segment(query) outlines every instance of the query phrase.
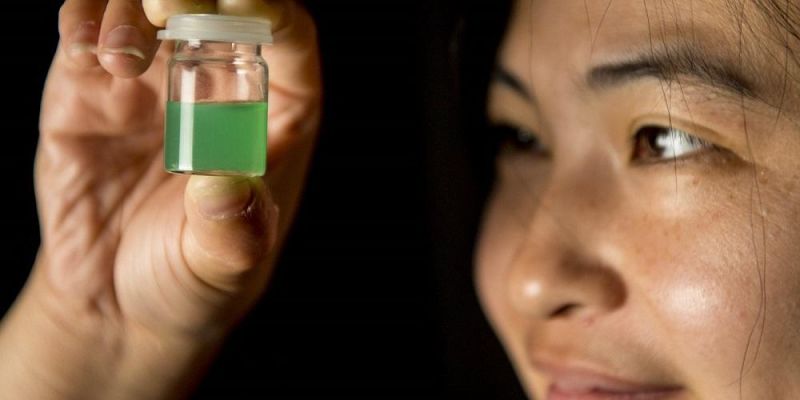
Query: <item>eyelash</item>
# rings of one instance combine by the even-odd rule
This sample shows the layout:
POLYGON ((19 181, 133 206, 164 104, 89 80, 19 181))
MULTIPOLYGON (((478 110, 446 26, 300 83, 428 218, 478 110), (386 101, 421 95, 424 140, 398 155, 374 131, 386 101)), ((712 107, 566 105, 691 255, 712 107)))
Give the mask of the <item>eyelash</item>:
POLYGON ((543 157, 548 155, 548 151, 544 146, 536 135, 530 131, 525 129, 509 125, 498 125, 490 128, 492 135, 499 143, 501 151, 524 152, 539 157, 543 157))
MULTIPOLYGON (((631 155, 631 160, 638 163, 651 164, 690 158, 712 151, 721 151, 719 147, 711 143, 680 129, 655 125, 646 125, 637 129, 633 136, 633 151, 631 155)), ((539 158, 549 156, 549 150, 545 147, 534 133, 526 129, 508 125, 498 125, 491 128, 492 134, 499 142, 501 151, 510 151, 516 153, 526 153, 539 158)))

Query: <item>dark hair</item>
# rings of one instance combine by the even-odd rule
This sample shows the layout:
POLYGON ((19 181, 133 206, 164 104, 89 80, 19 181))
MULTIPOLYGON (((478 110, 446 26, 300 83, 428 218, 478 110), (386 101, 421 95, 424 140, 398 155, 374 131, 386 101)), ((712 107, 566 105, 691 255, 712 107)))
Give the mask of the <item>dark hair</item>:
POLYGON ((472 279, 473 251, 481 215, 494 175, 495 146, 486 133, 486 96, 497 50, 505 31, 512 2, 508 0, 441 0, 427 3, 429 19, 425 27, 425 62, 427 80, 423 96, 428 128, 429 200, 432 224, 433 254, 439 273, 442 323, 446 339, 444 344, 447 357, 447 398, 484 398, 525 399, 524 394, 506 356, 480 310, 472 279))
POLYGON ((458 93, 462 130, 470 146, 470 158, 476 167, 475 176, 482 192, 488 192, 494 173, 494 160, 497 148, 496 139, 486 134, 487 122, 486 114, 488 89, 495 67, 498 49, 503 38, 509 21, 513 1, 494 1, 472 1, 468 3, 457 29, 457 45, 453 47, 453 58, 457 67, 456 89, 458 93))
MULTIPOLYGON (((798 78, 793 78, 790 69, 800 67, 800 54, 794 52, 800 42, 800 4, 795 0, 753 0, 752 3, 758 11, 762 20, 759 27, 758 21, 748 21, 745 14, 746 0, 726 0, 738 25, 739 39, 740 68, 753 67, 745 64, 743 43, 745 34, 759 35, 754 39, 775 43, 782 54, 769 53, 768 46, 761 47, 764 54, 756 55, 772 62, 783 64, 783 76, 778 77, 782 91, 778 103, 772 104, 776 109, 775 124, 779 118, 787 115, 784 111, 789 93, 798 78), (759 32, 760 27, 766 32, 759 32)), ((761 294, 759 307, 756 319, 753 323, 744 349, 738 378, 739 398, 743 398, 743 383, 746 375, 756 363, 766 324, 767 304, 766 283, 767 263, 766 250, 767 238, 760 185, 757 177, 758 173, 754 165, 753 180, 758 198, 751 211, 755 218, 760 219, 761 232, 756 232, 756 227, 752 226, 754 238, 758 237, 761 242, 756 248, 760 247, 765 254, 759 255, 754 248, 761 294)), ((748 133, 745 125, 745 135, 748 133)), ((742 112, 746 111, 743 107, 742 112)))

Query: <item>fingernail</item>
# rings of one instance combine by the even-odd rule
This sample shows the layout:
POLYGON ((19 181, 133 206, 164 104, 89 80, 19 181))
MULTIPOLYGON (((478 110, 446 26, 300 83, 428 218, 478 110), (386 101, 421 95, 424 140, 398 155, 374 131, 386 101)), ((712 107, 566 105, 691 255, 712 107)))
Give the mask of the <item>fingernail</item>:
POLYGON ((98 25, 93 21, 86 21, 79 24, 78 26, 69 37, 69 42, 70 44, 67 49, 69 55, 74 58, 80 58, 90 54, 95 55, 97 51, 97 40, 99 33, 98 25))
POLYGON ((107 34, 101 49, 103 53, 115 55, 126 55, 135 57, 144 60, 145 58, 145 53, 143 49, 147 47, 143 36, 139 29, 130 25, 123 25, 115 28, 107 34))
POLYGON ((223 219, 239 215, 246 211, 252 201, 253 193, 253 186, 248 178, 195 176, 190 179, 189 186, 189 194, 195 202, 200 213, 208 219, 223 219))

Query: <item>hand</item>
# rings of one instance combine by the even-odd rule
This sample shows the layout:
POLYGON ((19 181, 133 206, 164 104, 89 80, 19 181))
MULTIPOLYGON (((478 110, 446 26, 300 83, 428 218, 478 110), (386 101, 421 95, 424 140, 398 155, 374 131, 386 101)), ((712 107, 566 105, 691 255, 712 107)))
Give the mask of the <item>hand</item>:
POLYGON ((155 398, 179 393, 229 330, 261 293, 273 268, 275 256, 294 214, 319 126, 321 89, 315 29, 309 14, 294 2, 273 0, 66 0, 60 14, 61 41, 46 83, 40 122, 41 132, 35 167, 36 188, 43 242, 29 283, 0 329, 0 393, 26 393, 17 398, 90 398, 86 391, 103 388, 102 398, 155 398), (270 67, 270 89, 268 177, 263 179, 172 176, 163 171, 163 134, 166 64, 171 52, 171 42, 160 46, 154 35, 169 15, 189 12, 217 12, 229 14, 269 16, 273 21, 275 44, 262 52, 270 67))

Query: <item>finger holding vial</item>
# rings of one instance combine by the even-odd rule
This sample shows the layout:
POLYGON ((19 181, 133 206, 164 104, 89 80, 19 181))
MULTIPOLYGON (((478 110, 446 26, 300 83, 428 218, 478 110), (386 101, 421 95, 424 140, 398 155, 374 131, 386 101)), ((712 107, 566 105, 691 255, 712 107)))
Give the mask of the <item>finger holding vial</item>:
POLYGON ((59 30, 61 38, 61 47, 72 64, 79 68, 90 68, 101 64, 105 70, 115 76, 124 77, 134 77, 142 74, 149 66, 158 47, 158 43, 155 36, 156 26, 162 25, 170 15, 192 13, 212 13, 216 11, 216 0, 76 0, 66 0, 59 11, 59 30))
POLYGON ((281 30, 287 23, 286 18, 289 6, 288 2, 284 0, 217 0, 218 13, 226 15, 243 16, 254 16, 266 18, 271 21, 273 32, 281 30))
POLYGON ((109 0, 103 17, 98 44, 98 60, 105 70, 116 76, 128 78, 138 76, 147 70, 158 47, 155 37, 156 28, 149 22, 144 14, 140 0, 109 0))
POLYGON ((155 27, 164 27, 169 17, 181 14, 203 14, 216 13, 239 16, 254 16, 267 18, 272 22, 274 31, 282 28, 285 13, 289 5, 287 0, 142 0, 143 8, 148 19, 155 27))

